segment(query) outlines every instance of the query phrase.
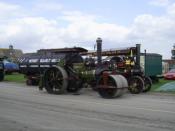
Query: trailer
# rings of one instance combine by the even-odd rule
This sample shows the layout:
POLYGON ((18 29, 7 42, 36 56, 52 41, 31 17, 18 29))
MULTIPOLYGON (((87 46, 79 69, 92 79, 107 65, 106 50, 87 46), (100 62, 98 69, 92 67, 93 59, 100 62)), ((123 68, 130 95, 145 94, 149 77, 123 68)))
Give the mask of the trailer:
POLYGON ((142 53, 140 57, 140 64, 144 72, 144 75, 150 77, 152 80, 154 82, 158 81, 158 76, 161 76, 162 74, 162 55, 154 53, 142 53))

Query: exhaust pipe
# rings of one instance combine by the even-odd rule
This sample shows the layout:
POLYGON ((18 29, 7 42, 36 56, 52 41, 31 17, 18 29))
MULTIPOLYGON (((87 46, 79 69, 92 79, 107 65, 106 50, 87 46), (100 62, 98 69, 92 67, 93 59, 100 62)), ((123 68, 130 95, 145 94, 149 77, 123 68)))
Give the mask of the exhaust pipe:
POLYGON ((136 64, 139 68, 140 66, 140 47, 141 45, 140 44, 136 44, 136 64))
POLYGON ((97 44, 97 59, 98 65, 101 65, 102 61, 102 39, 101 38, 97 38, 96 42, 97 44))

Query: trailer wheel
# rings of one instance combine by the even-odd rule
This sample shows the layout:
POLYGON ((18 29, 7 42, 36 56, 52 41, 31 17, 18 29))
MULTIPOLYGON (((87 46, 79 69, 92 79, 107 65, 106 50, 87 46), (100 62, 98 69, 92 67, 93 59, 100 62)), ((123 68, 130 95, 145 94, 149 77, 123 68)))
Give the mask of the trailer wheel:
POLYGON ((39 85, 39 80, 33 79, 29 78, 31 79, 27 79, 26 81, 26 85, 31 86, 35 86, 39 85))
POLYGON ((129 80, 129 84, 128 91, 129 89, 130 93, 135 94, 139 94, 141 91, 142 93, 142 91, 144 87, 144 83, 143 79, 139 76, 134 76, 130 78, 129 80))
POLYGON ((67 88, 67 92, 71 93, 75 93, 79 91, 78 90, 77 88, 67 88))
POLYGON ((150 91, 152 85, 152 81, 150 77, 145 77, 144 80, 144 85, 143 92, 147 92, 150 91))
POLYGON ((68 84, 67 92, 74 93, 78 92, 82 87, 83 85, 83 81, 81 80, 72 80, 74 81, 69 81, 69 86, 68 84))
POLYGON ((58 66, 56 67, 52 67, 47 70, 44 74, 45 88, 48 93, 53 94, 62 94, 66 91, 68 84, 68 79, 67 81, 68 76, 67 73, 62 67, 58 66))
POLYGON ((97 92, 98 91, 97 87, 97 83, 94 79, 94 81, 92 81, 90 85, 92 89, 92 90, 97 92))
MULTIPOLYGON (((123 76, 122 78, 117 75, 110 75, 108 78, 108 80, 107 84, 105 88, 98 88, 98 92, 101 97, 109 99, 118 97, 122 96, 124 92, 124 88, 123 87, 125 83, 124 84, 124 80, 121 80, 124 78, 125 79, 123 76)), ((98 82, 97 85, 100 86, 98 85, 102 85, 104 84, 103 81, 103 77, 101 77, 98 82)))
POLYGON ((31 86, 32 84, 32 80, 31 79, 27 79, 26 81, 26 85, 31 86))

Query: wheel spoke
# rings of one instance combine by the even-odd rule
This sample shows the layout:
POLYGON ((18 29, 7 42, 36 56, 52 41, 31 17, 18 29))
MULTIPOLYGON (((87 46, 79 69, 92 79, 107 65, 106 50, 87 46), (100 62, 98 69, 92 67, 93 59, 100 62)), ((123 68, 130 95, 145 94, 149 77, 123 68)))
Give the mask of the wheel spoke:
POLYGON ((58 81, 56 81, 55 84, 58 88, 61 88, 62 86, 62 84, 58 81))

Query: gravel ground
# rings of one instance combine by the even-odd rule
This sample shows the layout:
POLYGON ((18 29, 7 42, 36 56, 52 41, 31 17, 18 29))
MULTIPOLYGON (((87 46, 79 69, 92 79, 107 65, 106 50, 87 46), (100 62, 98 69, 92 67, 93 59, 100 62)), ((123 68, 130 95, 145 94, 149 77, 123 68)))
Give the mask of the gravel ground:
POLYGON ((44 91, 38 91, 37 87, 29 86, 31 87, 26 86, 23 84, 10 83, 0 82, 0 131, 67 131, 117 131, 115 130, 124 131, 175 131, 175 95, 157 94, 151 93, 135 95, 125 94, 122 98, 106 100, 108 99, 102 99, 97 93, 92 91, 89 89, 83 89, 80 95, 64 94, 66 95, 52 95, 48 94, 44 91))

